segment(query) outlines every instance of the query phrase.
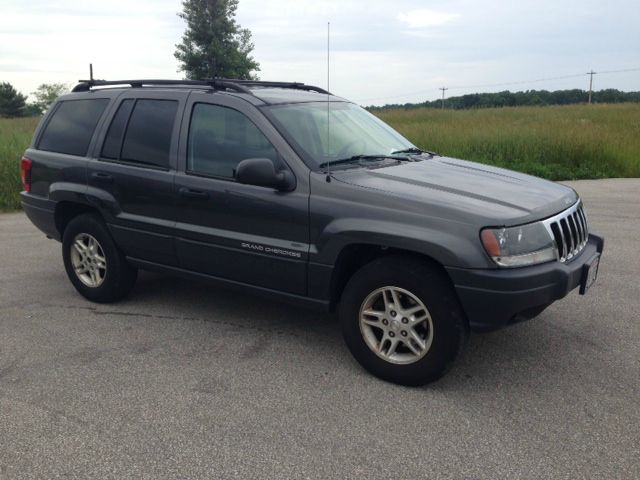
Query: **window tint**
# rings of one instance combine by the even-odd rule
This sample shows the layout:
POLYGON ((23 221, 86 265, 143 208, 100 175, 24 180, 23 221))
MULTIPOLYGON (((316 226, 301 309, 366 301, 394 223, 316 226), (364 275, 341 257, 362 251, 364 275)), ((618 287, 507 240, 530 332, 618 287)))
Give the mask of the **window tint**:
POLYGON ((109 99, 85 99, 83 100, 74 100, 62 101, 55 110, 52 117, 48 122, 38 144, 38 149, 48 151, 81 156, 86 155, 93 133, 102 114, 109 103, 109 99))
POLYGON ((278 157, 275 149, 261 131, 244 114, 229 108, 205 104, 196 104, 192 113, 188 144, 188 164, 187 169, 192 172, 221 177, 233 178, 235 169, 239 161, 250 158, 269 158, 278 166, 278 157))
POLYGON ((133 99, 127 99, 122 102, 117 112, 112 121, 103 145, 101 157, 113 159, 120 159, 120 151, 125 129, 130 116, 134 101, 133 99))
POLYGON ((178 101, 162 100, 138 99, 129 120, 122 147, 121 160, 131 162, 157 166, 163 168, 169 168, 170 145, 172 132, 178 105, 178 101))

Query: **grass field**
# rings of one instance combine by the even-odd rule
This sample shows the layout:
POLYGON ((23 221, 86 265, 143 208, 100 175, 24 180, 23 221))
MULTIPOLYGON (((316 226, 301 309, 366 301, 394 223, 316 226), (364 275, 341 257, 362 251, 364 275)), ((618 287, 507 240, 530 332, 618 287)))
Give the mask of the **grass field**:
MULTIPOLYGON (((419 146, 446 155, 505 167, 555 180, 618 177, 640 177, 640 104, 618 104, 614 105, 585 105, 445 111, 431 109, 387 111, 378 115, 419 146)), ((18 193, 21 189, 19 161, 30 140, 38 119, 0 119, 0 211, 19 208, 18 193)))
POLYGON ((22 188, 19 168, 21 156, 30 143, 33 132, 38 124, 39 118, 6 119, 0 118, 0 210, 13 210, 19 208, 19 198, 18 194, 22 188))
POLYGON ((585 179, 615 177, 640 177, 640 104, 615 104, 609 105, 584 105, 463 110, 452 111, 433 109, 397 110, 380 113, 380 117, 420 147, 446 155, 504 167, 554 180, 585 179))

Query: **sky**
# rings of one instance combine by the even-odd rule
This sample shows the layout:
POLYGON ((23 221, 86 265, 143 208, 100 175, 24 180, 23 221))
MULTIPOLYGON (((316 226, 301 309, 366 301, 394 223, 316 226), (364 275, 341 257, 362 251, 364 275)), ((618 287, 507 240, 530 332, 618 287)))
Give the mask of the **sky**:
MULTIPOLYGON (((240 0, 236 19, 241 26, 251 30, 255 44, 254 57, 261 64, 260 79, 267 80, 297 81, 327 87, 327 22, 331 22, 330 91, 364 105, 415 102, 440 98, 440 87, 447 87, 446 96, 477 92, 508 90, 588 88, 587 70, 595 69, 594 89, 640 90, 640 3, 636 0, 447 0, 336 0, 240 0)), ((181 8, 181 0, 27 0, 0 0, 0 81, 8 81, 24 94, 30 94, 42 83, 64 82, 72 86, 77 79, 88 77, 88 64, 93 62, 95 78, 183 78, 173 54, 186 25, 176 14, 181 8)))

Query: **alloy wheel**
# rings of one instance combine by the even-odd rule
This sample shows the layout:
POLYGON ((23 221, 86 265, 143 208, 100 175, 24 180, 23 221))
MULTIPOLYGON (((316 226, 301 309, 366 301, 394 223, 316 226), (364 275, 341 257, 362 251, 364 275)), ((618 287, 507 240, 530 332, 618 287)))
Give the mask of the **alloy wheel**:
POLYGON ((105 255, 102 247, 98 241, 92 235, 85 233, 80 233, 75 237, 71 246, 71 263, 75 273, 80 281, 85 285, 92 288, 98 287, 103 283, 106 276, 107 268, 105 255))
POLYGON ((425 356, 431 347, 433 336, 433 323, 430 313, 422 301, 416 296, 407 290, 392 286, 387 286, 375 290, 365 298, 361 306, 359 317, 360 330, 367 346, 378 356, 388 362, 396 364, 408 364, 416 362, 425 356))

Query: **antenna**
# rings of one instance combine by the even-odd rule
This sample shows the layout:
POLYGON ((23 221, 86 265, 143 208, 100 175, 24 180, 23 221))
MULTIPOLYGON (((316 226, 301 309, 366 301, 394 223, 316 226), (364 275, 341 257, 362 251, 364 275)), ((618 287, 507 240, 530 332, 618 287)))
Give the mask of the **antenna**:
MULTIPOLYGON (((327 24, 327 151, 328 157, 330 154, 330 89, 330 25, 330 21, 327 24)), ((331 160, 328 160, 327 165, 327 171, 326 182, 331 182, 330 172, 330 168, 331 160)))

